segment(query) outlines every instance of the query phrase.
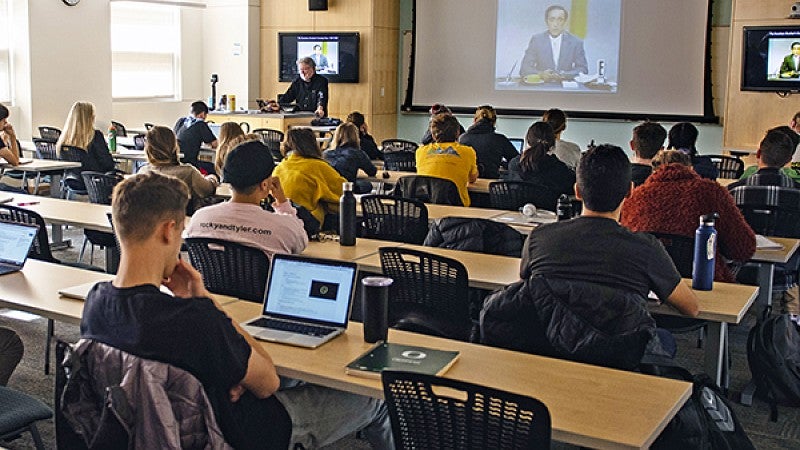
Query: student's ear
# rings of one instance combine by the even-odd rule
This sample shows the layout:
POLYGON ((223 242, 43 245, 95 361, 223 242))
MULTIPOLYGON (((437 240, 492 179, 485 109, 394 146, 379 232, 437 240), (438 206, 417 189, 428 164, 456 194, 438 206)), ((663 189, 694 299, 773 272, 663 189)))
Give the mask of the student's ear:
POLYGON ((166 220, 159 223, 157 230, 157 235, 163 244, 168 244, 172 241, 175 231, 176 224, 175 220, 166 220))
POLYGON ((761 149, 759 148, 756 153, 756 155, 755 153, 756 158, 760 160, 761 158, 761 149))
POLYGON ((632 190, 633 190, 635 186, 633 182, 634 181, 631 181, 628 192, 625 197, 627 198, 628 197, 632 194, 632 190))
POLYGON ((573 187, 574 188, 575 196, 577 200, 583 200, 577 183, 575 183, 573 187))
POLYGON ((636 154, 636 152, 634 146, 633 140, 630 140, 629 142, 629 146, 633 153, 636 154))

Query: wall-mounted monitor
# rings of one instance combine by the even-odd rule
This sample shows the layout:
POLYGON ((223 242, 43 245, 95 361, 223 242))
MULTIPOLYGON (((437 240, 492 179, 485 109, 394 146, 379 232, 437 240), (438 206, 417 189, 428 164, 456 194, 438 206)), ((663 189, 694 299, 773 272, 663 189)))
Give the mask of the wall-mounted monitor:
POLYGON ((280 66, 279 71, 279 81, 285 82, 292 81, 298 73, 296 63, 299 58, 308 56, 315 60, 317 73, 324 75, 331 83, 359 83, 359 32, 337 33, 278 33, 280 66))
POLYGON ((800 26, 750 26, 743 29, 743 60, 741 90, 757 91, 791 92, 800 91, 800 26))

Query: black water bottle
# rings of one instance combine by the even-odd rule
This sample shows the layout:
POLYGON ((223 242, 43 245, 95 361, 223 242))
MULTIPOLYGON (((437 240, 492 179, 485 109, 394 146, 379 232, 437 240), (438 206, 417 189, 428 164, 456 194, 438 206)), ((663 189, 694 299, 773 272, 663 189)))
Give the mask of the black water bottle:
POLYGON ((343 193, 340 199, 340 241, 340 245, 349 246, 354 246, 356 242, 356 200, 353 191, 353 182, 343 182, 343 193))
POLYGON ((572 218, 572 206, 571 202, 569 198, 566 194, 562 194, 559 198, 557 204, 556 213, 557 217, 557 221, 561 221, 568 220, 572 218))

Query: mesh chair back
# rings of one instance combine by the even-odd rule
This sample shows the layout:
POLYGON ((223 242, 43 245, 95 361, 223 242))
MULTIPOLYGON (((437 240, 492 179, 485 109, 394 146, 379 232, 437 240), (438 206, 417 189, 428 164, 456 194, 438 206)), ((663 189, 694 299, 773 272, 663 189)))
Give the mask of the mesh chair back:
POLYGON ((144 125, 146 131, 148 131, 154 127, 154 125, 153 123, 145 122, 144 125))
POLYGON ((279 130, 264 128, 253 129, 252 133, 259 135, 259 137, 264 145, 268 147, 275 161, 280 161, 284 158, 281 152, 281 143, 284 138, 284 133, 279 130))
POLYGON ((419 449, 549 449, 551 444, 551 418, 547 408, 540 400, 469 383, 423 374, 395 371, 382 371, 382 382, 391 422, 395 445, 398 450, 419 449))
POLYGON ((78 162, 82 163, 86 155, 86 151, 78 147, 66 145, 62 145, 60 151, 58 152, 59 160, 73 162, 78 162))
POLYGON ((692 278, 694 251, 694 238, 690 237, 664 233, 648 232, 658 239, 662 243, 682 277, 687 278, 692 278))
POLYGON ((402 152, 415 152, 418 147, 419 147, 417 143, 411 141, 400 139, 386 139, 381 142, 381 148, 383 153, 402 152))
POLYGON ((133 138, 134 146, 136 150, 144 150, 146 141, 145 135, 143 134, 137 134, 133 136, 133 138))
POLYGON ((390 288, 389 301, 389 323, 399 328, 465 341, 469 339, 472 328, 467 270, 459 261, 421 251, 397 247, 384 247, 379 249, 382 271, 386 276, 395 280, 390 288))
POLYGON ((186 238, 185 243, 188 250, 191 264, 203 275, 204 283, 207 289, 212 292, 254 302, 261 303, 263 300, 270 263, 264 252, 259 249, 232 242, 217 239, 199 238, 186 238))
POLYGON ((796 238, 800 237, 800 190, 793 188, 788 188, 773 186, 741 186, 730 190, 735 202, 743 214, 747 222, 756 233, 767 236, 785 237, 796 238))
POLYGON ((40 138, 54 141, 54 142, 58 140, 61 134, 61 130, 53 127, 45 126, 38 127, 40 138))
POLYGON ((410 151, 396 151, 392 152, 384 153, 384 166, 386 170, 409 172, 416 172, 416 160, 415 153, 410 151))
POLYGON ((109 205, 111 204, 111 196, 113 189, 123 178, 117 174, 108 174, 91 171, 85 171, 81 173, 91 203, 109 205))
POLYGON ((363 237, 415 244, 422 244, 428 231, 428 212, 425 204, 416 200, 400 198, 383 195, 366 195, 361 197, 362 216, 363 220, 362 227, 362 233, 363 237))
POLYGON ((427 203, 461 206, 463 205, 457 186, 450 180, 435 177, 418 175, 400 177, 393 191, 393 195, 406 198, 410 198, 427 203))
POLYGON ((501 209, 517 211, 521 207, 530 202, 538 208, 543 208, 551 211, 555 211, 558 195, 545 186, 523 181, 498 181, 489 183, 489 194, 491 207, 497 209, 501 209))
POLYGON ((36 138, 32 138, 36 149, 36 158, 41 159, 58 160, 58 154, 56 148, 56 141, 46 139, 36 138))
POLYGON ((707 155, 718 170, 719 173, 718 178, 736 179, 740 178, 744 171, 744 162, 740 158, 726 155, 707 155))
POLYGON ((111 121, 111 123, 114 127, 116 131, 116 135, 119 137, 125 137, 127 136, 126 127, 122 124, 118 122, 114 121, 111 121))
POLYGON ((51 251, 45 222, 41 215, 33 211, 19 207, 10 205, 0 204, 0 221, 38 226, 37 236, 29 252, 29 257, 35 259, 49 262, 60 263, 52 254, 51 251))

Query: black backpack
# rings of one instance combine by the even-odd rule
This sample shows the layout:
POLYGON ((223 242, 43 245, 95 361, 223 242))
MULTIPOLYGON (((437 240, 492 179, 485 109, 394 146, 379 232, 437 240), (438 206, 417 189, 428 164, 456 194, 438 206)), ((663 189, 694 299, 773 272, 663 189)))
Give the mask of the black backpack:
POLYGON ((649 366, 644 372, 665 377, 691 382, 693 387, 691 396, 650 448, 657 450, 671 450, 680 448, 710 450, 756 450, 742 427, 730 404, 710 377, 704 374, 693 376, 684 368, 673 366, 649 366))
POLYGON ((797 327, 788 314, 768 318, 752 328, 748 337, 747 356, 752 376, 757 388, 756 393, 770 404, 772 421, 777 421, 777 405, 792 406, 800 406, 800 333, 797 327))

